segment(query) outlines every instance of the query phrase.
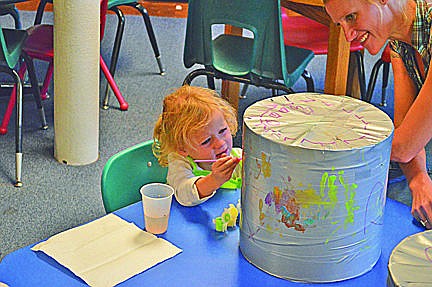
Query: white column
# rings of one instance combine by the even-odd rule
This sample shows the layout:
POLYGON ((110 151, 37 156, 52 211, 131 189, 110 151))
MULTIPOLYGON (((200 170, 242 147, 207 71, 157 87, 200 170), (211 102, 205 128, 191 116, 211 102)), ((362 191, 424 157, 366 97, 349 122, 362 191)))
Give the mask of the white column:
POLYGON ((83 165, 91 163, 98 159, 99 132, 99 88, 100 18, 100 0, 54 0, 54 128, 55 132, 54 141, 54 157, 60 162, 70 165, 83 165))

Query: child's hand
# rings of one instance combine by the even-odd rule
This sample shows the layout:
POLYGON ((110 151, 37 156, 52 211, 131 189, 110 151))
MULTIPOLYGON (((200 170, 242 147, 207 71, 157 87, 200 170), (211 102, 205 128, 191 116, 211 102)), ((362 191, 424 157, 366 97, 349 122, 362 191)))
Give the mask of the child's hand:
POLYGON ((220 186, 230 179, 234 170, 240 161, 240 158, 235 157, 231 156, 224 156, 226 157, 219 158, 212 166, 212 171, 211 176, 213 177, 216 182, 220 183, 220 186))
POLYGON ((213 163, 211 168, 212 172, 208 175, 199 179, 195 182, 198 192, 201 198, 208 196, 220 187, 231 178, 233 172, 237 165, 241 160, 240 158, 229 156, 224 156, 213 163))

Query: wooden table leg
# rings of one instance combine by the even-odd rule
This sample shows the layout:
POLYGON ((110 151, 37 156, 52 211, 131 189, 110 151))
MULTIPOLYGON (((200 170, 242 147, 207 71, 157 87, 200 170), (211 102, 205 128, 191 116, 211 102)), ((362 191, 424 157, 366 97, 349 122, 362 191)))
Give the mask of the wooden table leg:
POLYGON ((324 92, 327 94, 342 95, 346 94, 347 81, 349 58, 350 51, 349 50, 349 44, 346 40, 342 28, 337 26, 333 23, 330 23, 330 29, 328 53, 327 59, 326 70, 325 85, 324 92))

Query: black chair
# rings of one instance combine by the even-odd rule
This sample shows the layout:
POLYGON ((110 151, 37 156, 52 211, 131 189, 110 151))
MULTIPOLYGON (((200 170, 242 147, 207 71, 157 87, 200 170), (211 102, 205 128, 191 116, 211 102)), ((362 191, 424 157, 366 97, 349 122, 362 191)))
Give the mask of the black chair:
POLYGON ((16 29, 20 29, 22 28, 22 24, 21 24, 19 12, 15 5, 13 4, 6 4, 4 5, 0 4, 0 16, 11 15, 13 18, 15 23, 15 27, 16 29))
POLYGON ((11 98, 8 105, 16 105, 16 115, 15 138, 16 151, 15 156, 16 163, 15 176, 15 187, 22 187, 22 148, 22 83, 21 78, 25 75, 19 75, 15 69, 19 66, 19 64, 27 66, 28 72, 33 93, 38 109, 39 109, 42 122, 42 128, 46 129, 47 127, 44 110, 41 101, 37 79, 32 61, 22 49, 27 37, 27 32, 24 30, 2 28, 0 31, 0 42, 1 46, 0 59, 0 71, 9 75, 13 78, 16 85, 16 89, 14 89, 16 96, 11 98))
MULTIPOLYGON (((112 53, 110 67, 110 71, 113 77, 116 69, 121 43, 123 36, 125 22, 125 18, 120 6, 128 6, 136 9, 142 15, 149 39, 157 62, 161 76, 165 74, 165 69, 161 61, 161 57, 157 43, 155 34, 147 11, 141 4, 136 1, 126 0, 108 0, 108 9, 112 11, 116 14, 118 18, 118 22, 115 40, 112 53)), ((109 92, 108 85, 105 91, 104 106, 108 106, 109 92)))
POLYGON ((372 99, 373 93, 375 86, 378 74, 380 68, 383 67, 382 83, 381 92, 381 101, 380 106, 386 106, 386 96, 389 78, 390 62, 391 64, 390 53, 390 48, 388 44, 387 44, 383 51, 379 60, 374 64, 371 74, 366 94, 366 101, 370 103, 372 99))

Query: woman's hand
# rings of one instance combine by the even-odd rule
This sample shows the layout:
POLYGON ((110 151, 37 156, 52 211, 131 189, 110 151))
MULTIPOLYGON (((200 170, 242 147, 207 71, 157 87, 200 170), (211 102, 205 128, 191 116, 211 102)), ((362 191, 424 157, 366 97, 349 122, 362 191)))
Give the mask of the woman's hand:
POLYGON ((412 207, 411 212, 414 218, 420 222, 426 229, 432 229, 432 181, 427 173, 421 173, 410 181, 409 185, 412 195, 412 207))

